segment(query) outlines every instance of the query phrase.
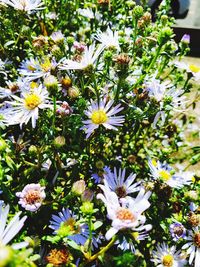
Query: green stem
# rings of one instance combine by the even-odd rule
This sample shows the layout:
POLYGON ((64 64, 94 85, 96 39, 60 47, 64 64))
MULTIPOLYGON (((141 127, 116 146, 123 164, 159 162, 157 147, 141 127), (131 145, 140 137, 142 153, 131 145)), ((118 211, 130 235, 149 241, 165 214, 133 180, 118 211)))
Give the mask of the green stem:
POLYGON ((53 116, 52 127, 53 137, 55 133, 55 124, 56 110, 56 96, 53 96, 53 116))
POLYGON ((84 255, 86 258, 88 263, 93 261, 99 257, 99 256, 103 254, 112 247, 116 240, 117 240, 117 236, 114 236, 109 243, 98 252, 92 256, 89 256, 88 253, 85 253, 84 255))

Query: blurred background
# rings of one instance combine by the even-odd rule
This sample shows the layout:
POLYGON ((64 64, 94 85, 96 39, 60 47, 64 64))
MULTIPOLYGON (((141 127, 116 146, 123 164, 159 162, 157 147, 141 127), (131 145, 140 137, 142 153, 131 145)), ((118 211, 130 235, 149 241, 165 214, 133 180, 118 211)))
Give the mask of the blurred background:
MULTIPOLYGON (((177 18, 174 26, 174 30, 176 34, 176 38, 178 42, 184 34, 189 34, 191 38, 191 42, 190 46, 191 50, 190 52, 190 56, 196 57, 200 57, 200 0, 190 0, 188 4, 188 8, 189 8, 188 12, 185 17, 186 18, 177 18)), ((182 4, 186 1, 189 1, 187 0, 178 0, 183 3, 182 4)))

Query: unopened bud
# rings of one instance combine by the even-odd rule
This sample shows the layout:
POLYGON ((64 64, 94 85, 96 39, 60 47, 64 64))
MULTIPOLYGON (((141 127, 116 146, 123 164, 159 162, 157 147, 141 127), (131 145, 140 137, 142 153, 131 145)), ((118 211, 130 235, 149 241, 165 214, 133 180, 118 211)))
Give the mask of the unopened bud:
POLYGON ((85 190, 86 187, 85 182, 84 180, 78 180, 80 181, 75 181, 77 182, 73 183, 72 189, 72 192, 78 195, 82 195, 85 190))

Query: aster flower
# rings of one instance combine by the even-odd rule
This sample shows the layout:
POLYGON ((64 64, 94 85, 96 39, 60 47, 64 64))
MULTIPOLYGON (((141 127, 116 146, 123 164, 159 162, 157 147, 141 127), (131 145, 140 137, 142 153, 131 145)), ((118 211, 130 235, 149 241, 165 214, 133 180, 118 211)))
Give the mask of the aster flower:
POLYGON ((54 58, 50 59, 49 57, 45 57, 42 61, 40 61, 36 58, 37 59, 32 58, 24 60, 21 64, 19 69, 18 70, 20 75, 25 77, 26 80, 30 81, 44 77, 42 78, 44 78, 50 75, 52 70, 55 70, 56 66, 57 68, 57 63, 55 59, 54 58))
POLYGON ((110 129, 116 130, 118 129, 114 126, 121 126, 124 121, 124 116, 113 116, 120 112, 123 108, 119 103, 117 106, 113 107, 112 106, 114 102, 115 101, 111 100, 106 103, 106 101, 105 100, 101 100, 99 104, 97 102, 93 101, 92 101, 90 106, 86 112, 85 113, 88 117, 89 119, 82 122, 85 124, 81 129, 85 129, 87 134, 86 138, 87 138, 91 135, 93 131, 99 127, 102 124, 105 128, 110 129))
POLYGON ((179 222, 175 222, 171 224, 170 225, 169 227, 170 233, 174 241, 178 241, 181 238, 185 238, 186 236, 186 230, 184 226, 180 223, 179 222))
POLYGON ((98 31, 95 36, 95 39, 101 43, 103 47, 110 48, 114 48, 118 50, 120 49, 119 42, 119 36, 117 31, 115 31, 113 32, 110 28, 106 28, 108 29, 104 32, 98 31))
POLYGON ((1 0, 0 3, 3 3, 12 7, 15 9, 23 11, 28 13, 29 14, 42 9, 45 7, 42 7, 43 3, 41 0, 1 0))
POLYGON ((94 180, 95 183, 98 184, 101 182, 102 182, 103 176, 105 174, 107 174, 112 171, 110 169, 108 166, 105 166, 102 171, 100 171, 97 173, 92 173, 92 175, 91 175, 94 180))
POLYGON ((180 250, 176 251, 176 247, 175 246, 169 247, 167 244, 163 243, 162 244, 157 246, 157 250, 152 252, 153 256, 153 259, 150 261, 154 262, 155 266, 162 267, 181 267, 185 266, 187 262, 183 257, 180 250))
POLYGON ((38 210, 42 204, 42 203, 46 196, 45 191, 44 192, 45 187, 41 187, 41 185, 32 183, 33 184, 27 184, 21 192, 17 192, 16 195, 16 196, 20 198, 18 202, 22 207, 29 211, 34 212, 38 210))
POLYGON ((11 106, 4 110, 1 110, 0 113, 1 114, 6 117, 6 123, 7 125, 11 125, 20 124, 20 128, 24 123, 27 124, 30 119, 32 123, 32 127, 35 128, 36 126, 36 122, 38 118, 39 114, 39 109, 53 108, 52 107, 52 105, 48 103, 48 94, 47 90, 42 87, 42 85, 39 86, 39 87, 29 91, 28 94, 26 91, 21 93, 21 97, 15 96, 17 95, 12 95, 13 101, 8 101, 7 103, 11 106))
POLYGON ((130 229, 137 232, 144 230, 150 227, 144 224, 146 220, 145 216, 141 214, 145 211, 145 210, 149 208, 150 204, 148 200, 150 196, 150 192, 145 193, 145 190, 142 188, 139 193, 135 199, 128 197, 125 199, 121 199, 119 200, 115 192, 110 191, 110 189, 102 184, 98 186, 103 190, 104 194, 98 193, 97 198, 103 201, 107 209, 107 216, 112 222, 112 226, 107 232, 105 236, 107 240, 111 239, 118 231, 126 229, 130 229))
POLYGON ((116 168, 114 168, 114 173, 113 173, 110 171, 106 173, 103 174, 104 178, 104 182, 105 186, 108 186, 111 190, 115 192, 119 198, 121 198, 125 197, 130 194, 139 191, 141 188, 141 186, 139 186, 140 182, 133 183, 136 177, 136 174, 131 173, 125 180, 126 172, 126 171, 124 168, 123 170, 120 168, 118 173, 116 168))
POLYGON ((180 105, 184 105, 185 103, 185 99, 186 97, 182 95, 184 92, 183 90, 177 89, 168 81, 161 83, 160 80, 159 80, 154 77, 145 82, 145 87, 149 97, 154 99, 159 103, 161 108, 163 108, 163 105, 165 100, 169 100, 169 102, 174 109, 177 109, 180 105))
POLYGON ((169 186, 173 188, 180 188, 184 186, 184 185, 188 185, 190 184, 192 180, 192 176, 190 175, 184 175, 184 172, 175 174, 175 172, 168 164, 159 162, 160 161, 153 160, 149 160, 148 163, 151 172, 151 176, 156 180, 160 180, 167 184, 169 186))
POLYGON ((61 31, 55 31, 57 32, 53 32, 50 37, 55 43, 62 43, 64 40, 64 36, 61 31))
POLYGON ((91 67, 93 68, 95 63, 97 60, 103 49, 103 48, 101 45, 100 47, 96 49, 95 44, 94 42, 93 44, 88 47, 86 47, 80 60, 81 61, 77 61, 66 59, 62 59, 60 62, 59 69, 62 70, 83 70, 90 69, 91 67))
POLYGON ((200 78, 200 66, 197 66, 193 64, 188 64, 184 62, 177 61, 173 64, 175 64, 175 66, 186 71, 187 73, 191 73, 195 80, 198 81, 200 78))
POLYGON ((63 211, 58 213, 58 215, 52 215, 52 219, 50 223, 49 227, 54 230, 54 234, 58 234, 68 238, 68 239, 72 240, 78 244, 79 245, 84 245, 87 240, 89 237, 89 229, 87 225, 85 224, 80 224, 76 222, 76 218, 74 214, 68 209, 63 209, 61 210, 63 211))
MULTIPOLYGON (((20 216, 21 212, 18 212, 6 226, 6 223, 9 212, 9 205, 6 205, 4 208, 2 204, 0 206, 0 244, 6 245, 16 236, 23 226, 27 216, 25 216, 20 219, 20 216)), ((22 243, 17 243, 12 245, 13 250, 14 249, 18 249, 26 246, 29 244, 26 242, 20 242, 22 243)))
POLYGON ((192 230, 188 231, 189 235, 187 238, 188 241, 189 242, 184 245, 183 245, 182 249, 187 249, 187 253, 189 256, 189 264, 191 265, 194 259, 194 267, 200 267, 200 226, 196 226, 198 227, 194 227, 192 230))

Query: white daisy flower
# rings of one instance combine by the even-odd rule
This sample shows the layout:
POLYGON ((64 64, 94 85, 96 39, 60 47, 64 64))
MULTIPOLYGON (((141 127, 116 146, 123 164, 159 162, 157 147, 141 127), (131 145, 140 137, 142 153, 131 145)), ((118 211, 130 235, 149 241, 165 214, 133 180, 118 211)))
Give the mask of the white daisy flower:
POLYGON ((44 78, 50 75, 52 70, 55 70, 56 66, 57 68, 57 63, 54 58, 52 59, 51 60, 48 56, 41 61, 41 62, 37 59, 31 58, 24 61, 22 63, 19 69, 18 70, 20 75, 25 77, 28 81, 30 81, 44 77, 42 78, 44 78))
MULTIPOLYGON (((16 236, 23 226, 27 216, 25 216, 20 219, 19 215, 20 217, 21 212, 18 212, 6 226, 6 223, 9 212, 9 205, 6 205, 4 208, 1 204, 0 206, 0 244, 6 245, 16 236)), ((18 249, 26 246, 29 244, 26 242, 20 242, 22 243, 18 243, 11 245, 13 249, 18 249)))
POLYGON ((162 267, 181 267, 185 266, 187 262, 183 257, 180 250, 176 251, 176 246, 169 247, 167 244, 163 243, 161 245, 157 245, 157 250, 152 252, 153 256, 153 259, 150 261, 154 262, 155 266, 162 267))
POLYGON ((88 8, 82 9, 80 8, 77 10, 80 15, 85 17, 89 19, 94 19, 99 20, 101 18, 101 14, 98 12, 94 12, 92 9, 88 8))
POLYGON ((112 106, 114 102, 115 101, 111 100, 106 103, 106 102, 107 101, 103 100, 98 104, 97 102, 93 101, 92 101, 90 106, 86 112, 85 110, 85 113, 88 117, 89 119, 82 122, 85 124, 81 129, 85 129, 87 134, 86 138, 87 138, 91 135, 93 131, 99 127, 102 124, 105 128, 110 129, 116 130, 118 129, 114 126, 121 126, 124 121, 124 116, 113 116, 120 112, 123 108, 119 103, 117 106, 113 107, 112 106))
POLYGON ((24 208, 29 211, 34 212, 38 210, 42 204, 42 203, 46 196, 45 191, 44 192, 45 187, 41 187, 41 185, 32 183, 33 184, 27 184, 22 191, 23 192, 18 192, 17 191, 16 196, 20 198, 20 199, 18 203, 24 208))
POLYGON ((194 259, 194 267, 200 267, 200 226, 196 226, 193 230, 188 231, 189 233, 188 239, 188 243, 187 243, 181 248, 183 249, 187 249, 187 253, 189 256, 189 264, 191 265, 194 259))
POLYGON ((130 229, 137 232, 144 230, 150 230, 151 227, 148 225, 144 225, 146 218, 142 214, 145 210, 149 208, 150 204, 148 200, 151 194, 150 192, 145 193, 145 190, 142 188, 139 193, 135 199, 128 197, 125 199, 120 199, 120 203, 118 197, 115 192, 110 191, 110 189, 103 185, 99 185, 105 194, 97 194, 97 198, 103 201, 107 209, 107 216, 112 222, 112 226, 107 232, 105 236, 107 240, 111 239, 118 231, 125 229, 130 229))
POLYGON ((80 61, 76 61, 67 59, 62 59, 60 62, 59 69, 62 70, 83 70, 93 68, 95 63, 100 55, 103 49, 103 47, 101 46, 96 49, 95 44, 94 42, 93 44, 88 47, 86 47, 83 53, 82 57, 80 61))
POLYGON ((55 43, 59 43, 58 44, 63 42, 65 37, 64 36, 61 31, 55 31, 57 32, 53 32, 50 37, 55 43))
POLYGON ((107 172, 103 174, 104 178, 104 182, 105 186, 109 187, 110 189, 116 193, 119 198, 123 198, 127 196, 127 195, 138 191, 141 189, 140 182, 133 183, 136 177, 136 174, 131 173, 127 178, 125 178, 126 174, 126 170, 124 168, 123 171, 120 167, 118 174, 116 168, 114 168, 114 173, 113 173, 110 171, 107 172))
POLYGON ((6 109, 0 111, 0 115, 1 113, 5 119, 6 117, 6 123, 7 125, 11 125, 20 124, 20 128, 24 123, 27 124, 30 119, 32 123, 32 127, 35 128, 39 113, 39 109, 53 108, 53 105, 49 104, 48 101, 48 94, 47 90, 40 85, 39 87, 32 90, 28 92, 22 92, 22 96, 21 97, 15 96, 17 95, 12 95, 13 101, 8 101, 7 103, 11 106, 6 109))
POLYGON ((110 48, 114 48, 118 50, 120 49, 119 42, 119 36, 117 31, 114 31, 114 32, 109 28, 107 28, 107 30, 105 32, 99 31, 94 35, 95 39, 101 43, 103 47, 110 48))
POLYGON ((149 97, 155 99, 159 104, 162 109, 165 99, 170 99, 170 103, 173 108, 176 109, 179 107, 184 105, 186 101, 185 100, 186 97, 181 95, 185 92, 183 90, 177 89, 168 81, 161 83, 160 80, 159 80, 154 77, 147 82, 145 82, 145 87, 148 93, 149 97))
POLYGON ((175 66, 186 71, 186 72, 191 73, 196 81, 198 81, 200 78, 200 66, 197 66, 193 64, 188 64, 184 62, 177 61, 173 64, 175 64, 175 66))
POLYGON ((193 176, 190 172, 190 174, 187 172, 181 172, 175 173, 175 172, 168 164, 164 163, 162 163, 153 159, 154 160, 149 160, 148 163, 151 173, 151 176, 156 180, 160 180, 167 184, 169 186, 173 188, 180 188, 184 186, 184 185, 188 185, 192 182, 193 176))
POLYGON ((45 7, 42 7, 43 3, 41 0, 1 0, 0 3, 2 3, 10 6, 14 8, 15 9, 27 12, 29 14, 42 9, 45 7))

